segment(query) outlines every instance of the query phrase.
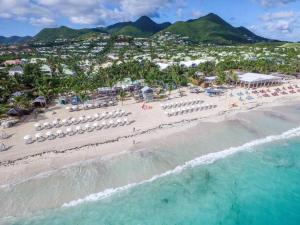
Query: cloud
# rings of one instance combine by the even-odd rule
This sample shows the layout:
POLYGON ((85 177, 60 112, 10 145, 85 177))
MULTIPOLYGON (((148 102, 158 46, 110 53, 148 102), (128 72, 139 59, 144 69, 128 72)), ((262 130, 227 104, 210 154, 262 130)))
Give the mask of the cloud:
POLYGON ((264 35, 270 38, 281 40, 287 40, 292 41, 299 40, 300 33, 300 29, 298 17, 299 17, 299 12, 293 11, 277 11, 279 12, 266 13, 260 16, 259 19, 259 23, 251 26, 250 29, 256 33, 262 35, 264 35))
POLYGON ((51 18, 43 17, 39 17, 41 18, 30 18, 29 21, 32 25, 39 26, 49 26, 54 24, 55 22, 55 20, 51 18))
POLYGON ((260 17, 260 18, 263 22, 264 27, 269 31, 274 32, 279 32, 288 33, 286 32, 292 33, 297 27, 297 20, 298 14, 292 11, 280 11, 282 12, 268 13, 267 13, 260 17))
POLYGON ((298 0, 259 0, 259 1, 261 4, 262 5, 266 7, 282 5, 285 5, 290 3, 300 1, 298 0))
POLYGON ((167 8, 171 9, 175 7, 175 9, 184 4, 186 0, 143 0, 145 1, 137 0, 0 0, 0 18, 10 18, 27 20, 30 23, 36 26, 53 24, 57 20, 61 18, 67 18, 71 23, 76 24, 93 25, 106 24, 106 22, 119 21, 126 21, 134 19, 140 16, 145 15, 152 17, 159 17, 162 10, 167 8))

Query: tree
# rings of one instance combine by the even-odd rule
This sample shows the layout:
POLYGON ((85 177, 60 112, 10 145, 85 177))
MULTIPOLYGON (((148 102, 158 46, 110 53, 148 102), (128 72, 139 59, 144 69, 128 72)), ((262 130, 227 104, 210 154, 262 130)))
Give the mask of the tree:
POLYGON ((121 90, 121 92, 120 90, 118 94, 120 99, 122 103, 122 106, 126 96, 126 92, 123 90, 121 90))

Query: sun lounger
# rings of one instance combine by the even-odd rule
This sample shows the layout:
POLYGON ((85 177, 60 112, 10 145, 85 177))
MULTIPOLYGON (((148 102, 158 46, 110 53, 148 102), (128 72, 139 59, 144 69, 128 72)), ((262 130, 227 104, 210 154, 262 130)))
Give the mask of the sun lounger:
POLYGON ((40 133, 35 134, 35 137, 37 142, 41 142, 45 141, 45 137, 42 137, 44 136, 40 133))
POLYGON ((82 126, 76 126, 76 129, 75 127, 77 134, 83 134, 84 132, 84 130, 80 127, 82 126))
POLYGON ((50 131, 49 130, 46 134, 47 139, 49 140, 53 140, 57 137, 50 131))
POLYGON ((73 136, 75 134, 74 130, 70 127, 69 126, 66 130, 66 134, 70 136, 73 136))
POLYGON ((65 136, 64 132, 61 130, 57 130, 56 135, 57 133, 57 137, 62 138, 65 136))

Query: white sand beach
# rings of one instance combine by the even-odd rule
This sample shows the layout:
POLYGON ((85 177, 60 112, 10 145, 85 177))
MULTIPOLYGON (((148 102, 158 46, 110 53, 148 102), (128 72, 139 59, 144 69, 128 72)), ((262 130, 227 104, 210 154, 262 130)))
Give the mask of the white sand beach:
MULTIPOLYGON (((192 127, 200 121, 205 121, 216 122, 225 120, 237 113, 265 107, 279 106, 300 100, 300 92, 297 91, 300 84, 300 80, 292 80, 283 85, 267 88, 260 88, 256 90, 259 93, 255 93, 245 88, 236 88, 232 90, 228 90, 224 95, 217 97, 209 97, 203 93, 199 94, 191 94, 187 89, 185 90, 186 96, 179 97, 178 91, 173 91, 169 100, 149 103, 143 109, 143 103, 137 103, 133 100, 128 100, 116 106, 106 108, 85 110, 70 112, 63 107, 53 106, 48 108, 44 114, 40 114, 36 120, 32 116, 28 117, 22 122, 13 127, 4 130, 10 137, 1 141, 8 149, 0 153, 0 185, 5 185, 20 182, 31 177, 87 160, 104 157, 110 157, 136 150, 144 143, 156 139, 161 139, 173 134, 192 127), (35 141, 30 144, 25 144, 24 136, 29 135, 34 138, 36 133, 40 133, 45 134, 51 130, 55 135, 58 130, 66 131, 67 127, 54 128, 37 131, 35 129, 34 124, 38 123, 51 122, 56 119, 77 118, 84 116, 92 116, 96 113, 110 112, 121 109, 128 113, 128 121, 133 121, 130 125, 112 127, 105 129, 95 130, 61 138, 57 137, 53 140, 46 140, 42 142, 35 141), (192 100, 199 100, 203 101, 202 105, 214 105, 217 107, 211 109, 199 110, 172 116, 167 116, 161 106, 162 104, 183 102, 192 100), (268 94, 269 97, 263 97, 264 94, 259 92, 262 90, 273 92, 278 88, 285 87, 287 93, 276 96, 268 94), (248 91, 252 98, 248 99, 238 94, 242 92, 245 96, 248 91), (289 88, 292 83, 295 93, 290 93, 289 88)), ((74 129, 78 125, 70 125, 74 129)), ((91 127, 94 122, 89 122, 91 127)), ((87 124, 79 124, 83 127, 87 124)))

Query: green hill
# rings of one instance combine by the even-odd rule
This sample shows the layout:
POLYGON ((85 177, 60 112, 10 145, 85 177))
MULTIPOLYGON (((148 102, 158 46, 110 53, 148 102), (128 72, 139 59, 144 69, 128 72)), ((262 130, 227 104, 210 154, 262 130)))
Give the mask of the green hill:
POLYGON ((52 42, 58 39, 73 39, 78 38, 84 35, 90 36, 88 35, 91 34, 100 34, 106 32, 101 29, 96 28, 88 29, 74 29, 64 26, 62 26, 58 28, 46 28, 40 31, 34 38, 35 41, 48 42, 52 42))
POLYGON ((158 24, 156 23, 148 17, 146 16, 141 16, 137 21, 133 22, 127 22, 117 23, 113 25, 106 27, 105 30, 109 33, 117 35, 125 35, 137 37, 148 37, 166 28, 172 24, 170 23, 166 23, 158 24))
POLYGON ((168 32, 176 34, 183 36, 189 36, 192 40, 197 41, 212 43, 226 44, 229 43, 253 43, 266 41, 270 41, 269 39, 263 38, 256 35, 247 29, 243 27, 234 27, 215 14, 211 13, 207 15, 198 19, 186 21, 187 22, 177 22, 162 31, 163 32, 168 32))
POLYGON ((33 38, 30 36, 26 36, 22 37, 18 36, 14 36, 8 37, 0 36, 0 44, 5 45, 22 44, 23 44, 31 40, 33 38))

